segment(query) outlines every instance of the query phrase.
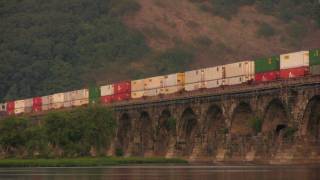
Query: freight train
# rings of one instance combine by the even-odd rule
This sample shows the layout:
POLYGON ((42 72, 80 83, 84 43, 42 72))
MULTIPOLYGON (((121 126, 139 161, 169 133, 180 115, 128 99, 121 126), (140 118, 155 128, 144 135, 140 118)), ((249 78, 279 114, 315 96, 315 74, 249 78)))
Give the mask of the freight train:
POLYGON ((0 113, 10 115, 16 115, 26 113, 32 113, 57 109, 83 106, 93 104, 110 104, 115 102, 119 102, 150 97, 161 96, 178 93, 184 91, 196 91, 202 89, 218 88, 222 86, 229 86, 246 83, 266 83, 281 79, 285 79, 296 78, 313 75, 320 75, 320 48, 308 51, 300 51, 267 58, 261 58, 250 61, 243 61, 235 63, 200 69, 161 76, 151 77, 144 79, 120 82, 112 84, 87 88, 68 92, 54 94, 46 96, 30 98, 22 100, 10 101, 0 104, 0 113))

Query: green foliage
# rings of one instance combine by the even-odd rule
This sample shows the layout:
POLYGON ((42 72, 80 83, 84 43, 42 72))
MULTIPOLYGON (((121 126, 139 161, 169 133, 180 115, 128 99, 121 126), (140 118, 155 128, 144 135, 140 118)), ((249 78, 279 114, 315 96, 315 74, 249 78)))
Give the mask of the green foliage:
POLYGON ((286 140, 293 140, 294 136, 297 131, 297 129, 292 127, 289 127, 285 129, 283 136, 286 140))
POLYGON ((115 153, 117 157, 122 157, 124 154, 123 149, 119 148, 116 148, 115 153))
POLYGON ((232 16, 238 13, 238 8, 242 6, 243 5, 249 5, 254 3, 256 1, 254 0, 210 0, 210 2, 212 6, 212 13, 219 16, 223 17, 227 19, 231 19, 232 16))
MULTIPOLYGON (((140 57, 144 55, 148 50, 147 46, 142 35, 138 31, 130 30, 121 22, 120 17, 139 10, 139 4, 134 0, 66 0, 61 2, 52 0, 45 1, 35 0, 24 0, 18 1, 4 0, 0 2, 0 17, 1 21, 0 26, 0 77, 1 81, 0 92, 0 100, 22 98, 49 94, 79 88, 88 84, 93 79, 88 79, 89 75, 97 73, 98 70, 108 68, 111 63, 117 62, 123 64, 140 57)), ((118 73, 118 68, 109 68, 118 73)))
POLYGON ((250 127, 255 131, 253 132, 257 133, 261 132, 262 128, 263 120, 262 122, 261 118, 257 117, 252 117, 254 118, 250 119, 250 127))
POLYGON ((171 130, 175 130, 176 128, 176 119, 172 117, 171 117, 166 121, 165 125, 166 129, 171 130))
POLYGON ((275 31, 273 27, 266 23, 261 23, 263 24, 260 24, 257 31, 257 35, 261 37, 267 37, 267 38, 275 35, 275 31))
POLYGON ((212 41, 209 37, 205 36, 200 36, 196 38, 195 37, 194 42, 199 45, 204 47, 208 47, 212 45, 212 41))

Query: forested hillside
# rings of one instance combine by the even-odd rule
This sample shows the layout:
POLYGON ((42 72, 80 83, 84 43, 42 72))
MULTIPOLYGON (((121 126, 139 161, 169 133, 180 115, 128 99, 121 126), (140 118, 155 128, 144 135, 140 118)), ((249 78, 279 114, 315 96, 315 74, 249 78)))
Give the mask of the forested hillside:
POLYGON ((200 67, 225 63, 249 58, 253 58, 304 49, 320 47, 320 6, 318 0, 165 0, 9 0, 1 0, 0 5, 0 101, 4 100, 44 95, 56 92, 66 91, 96 84, 101 84, 113 81, 144 77, 150 75, 161 74, 200 67))

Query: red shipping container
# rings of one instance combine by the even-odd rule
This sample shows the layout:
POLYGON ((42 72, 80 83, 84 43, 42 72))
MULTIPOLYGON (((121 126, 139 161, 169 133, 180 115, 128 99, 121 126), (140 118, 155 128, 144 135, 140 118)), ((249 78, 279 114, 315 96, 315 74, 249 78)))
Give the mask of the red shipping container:
POLYGON ((115 83, 114 86, 114 94, 129 93, 131 93, 131 82, 129 81, 123 81, 125 82, 115 83))
POLYGON ((15 112, 15 102, 13 101, 9 101, 11 102, 7 102, 7 111, 8 115, 11 115, 15 113, 14 110, 15 112))
POLYGON ((106 95, 108 96, 103 96, 99 97, 101 98, 101 103, 103 104, 107 104, 112 103, 113 99, 113 95, 106 95))
POLYGON ((276 80, 279 76, 279 71, 270 71, 272 72, 267 72, 259 73, 255 74, 255 81, 258 82, 264 82, 276 80))
POLYGON ((291 78, 302 77, 308 74, 309 70, 308 67, 298 67, 300 68, 284 69, 280 70, 280 78, 283 79, 287 79, 291 78))
POLYGON ((40 97, 36 97, 34 98, 33 99, 33 107, 32 108, 33 112, 37 112, 42 111, 42 98, 40 97))
POLYGON ((113 100, 116 101, 120 101, 129 100, 131 97, 131 93, 119 93, 121 94, 116 94, 113 96, 113 100))

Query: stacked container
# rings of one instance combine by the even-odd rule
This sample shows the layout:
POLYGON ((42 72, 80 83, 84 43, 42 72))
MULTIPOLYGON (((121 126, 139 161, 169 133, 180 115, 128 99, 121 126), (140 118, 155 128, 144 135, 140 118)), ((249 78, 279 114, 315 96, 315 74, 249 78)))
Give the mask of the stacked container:
POLYGON ((204 69, 201 69, 197 70, 189 71, 185 72, 185 90, 188 91, 194 91, 203 88, 205 88, 204 75, 205 77, 205 71, 204 69))
POLYGON ((48 96, 42 96, 41 99, 42 105, 41 107, 42 111, 46 111, 51 109, 52 101, 52 96, 50 95, 48 96))
POLYGON ((5 113, 7 111, 6 107, 6 103, 1 103, 0 106, 0 111, 1 113, 5 113))
POLYGON ((53 109, 59 109, 63 107, 64 105, 64 93, 57 93, 52 95, 51 96, 52 100, 51 107, 53 109))
POLYGON ((89 104, 98 104, 101 96, 100 87, 90 87, 89 90, 89 104))
POLYGON ((7 114, 9 115, 13 115, 15 112, 15 102, 14 101, 10 101, 6 103, 7 105, 6 109, 7 107, 7 114))
POLYGON ((80 90, 76 90, 71 92, 72 106, 80 106, 88 104, 88 100, 89 94, 88 89, 82 89, 80 90))
POLYGON ((101 103, 108 104, 112 102, 114 93, 114 85, 104 85, 106 86, 102 86, 100 87, 101 93, 101 103))
POLYGON ((36 97, 34 98, 33 99, 33 103, 32 110, 33 112, 37 112, 42 111, 42 98, 40 97, 36 97))
POLYGON ((163 94, 170 94, 178 92, 183 90, 184 86, 184 84, 185 78, 184 73, 175 73, 177 74, 172 74, 164 76, 162 80, 162 86, 160 90, 160 93, 163 94))
POLYGON ((280 56, 280 78, 285 79, 299 77, 305 76, 309 71, 309 51, 299 51, 301 52, 297 52, 286 54, 284 54, 280 56))
POLYGON ((309 51, 310 69, 310 73, 313 75, 319 75, 320 73, 320 49, 313 49, 315 50, 311 50, 309 51))
POLYGON ((163 76, 155 76, 157 77, 153 77, 145 79, 144 80, 144 96, 156 96, 160 94, 161 90, 162 86, 163 87, 162 83, 163 79, 163 76))
POLYGON ((113 101, 121 101, 130 99, 131 95, 131 82, 129 81, 125 81, 121 82, 113 84, 114 90, 113 101))
POLYGON ((25 99, 24 102, 25 103, 24 108, 24 112, 27 113, 31 113, 32 112, 33 102, 33 98, 29 98, 31 99, 25 99))
POLYGON ((222 86, 222 81, 224 73, 223 70, 223 66, 218 66, 216 67, 212 67, 204 69, 204 82, 205 88, 215 88, 220 86, 221 84, 222 86))
POLYGON ((144 93, 144 80, 142 79, 138 80, 131 81, 131 87, 132 89, 131 94, 131 98, 135 99, 143 97, 144 93))
POLYGON ((19 114, 24 113, 25 109, 25 101, 23 100, 18 100, 14 102, 15 104, 14 103, 15 111, 14 109, 15 114, 19 114))
POLYGON ((280 56, 273 56, 275 57, 257 59, 253 62, 255 62, 255 81, 258 82, 263 82, 276 80, 279 76, 280 70, 280 56))
POLYGON ((63 93, 64 97, 63 102, 63 107, 69 108, 67 107, 72 107, 72 92, 71 91, 69 92, 65 92, 63 93))
POLYGON ((223 77, 224 75, 223 84, 226 85, 232 85, 244 83, 250 81, 254 79, 255 72, 254 71, 254 61, 243 61, 241 62, 229 64, 223 66, 223 77))

